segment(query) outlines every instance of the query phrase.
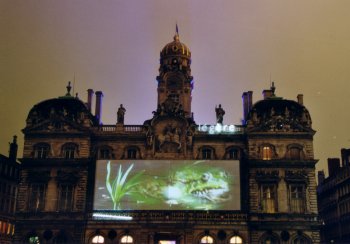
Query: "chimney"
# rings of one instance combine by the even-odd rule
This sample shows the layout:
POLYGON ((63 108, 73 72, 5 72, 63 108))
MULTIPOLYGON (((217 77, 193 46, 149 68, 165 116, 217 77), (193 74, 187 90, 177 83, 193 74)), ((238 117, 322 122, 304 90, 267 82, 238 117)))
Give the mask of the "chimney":
POLYGON ((15 136, 17 135, 13 136, 13 141, 11 144, 10 142, 9 158, 10 161, 16 161, 17 157, 18 146, 17 143, 17 136, 15 136))
POLYGON ((303 94, 298 94, 297 97, 297 102, 301 105, 303 105, 303 94))
POLYGON ((350 149, 348 149, 342 148, 341 150, 342 166, 345 167, 349 166, 350 164, 350 149))
POLYGON ((89 89, 87 90, 88 94, 87 105, 89 111, 91 112, 92 110, 92 99, 94 92, 92 89, 89 89))
POLYGON ((242 94, 243 106, 243 123, 245 123, 247 119, 250 109, 251 111, 252 105, 252 96, 253 92, 251 91, 247 91, 249 92, 245 92, 242 94))
POLYGON ((99 124, 101 123, 101 119, 102 99, 103 95, 102 91, 97 91, 95 92, 96 98, 96 103, 95 112, 95 116, 97 117, 99 124))
POLYGON ((322 185, 322 184, 325 179, 325 174, 323 170, 322 171, 318 171, 318 185, 322 185))
POLYGON ((328 168, 329 176, 331 176, 336 175, 340 168, 340 159, 338 158, 328 158, 328 168))

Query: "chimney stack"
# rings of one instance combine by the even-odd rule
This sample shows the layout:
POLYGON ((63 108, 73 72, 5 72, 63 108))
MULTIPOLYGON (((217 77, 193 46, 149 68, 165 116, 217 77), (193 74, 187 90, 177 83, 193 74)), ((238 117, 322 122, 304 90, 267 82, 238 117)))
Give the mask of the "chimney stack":
POLYGON ((323 170, 322 171, 318 171, 318 185, 321 185, 325 179, 325 174, 323 170))
POLYGON ((95 92, 96 98, 96 103, 95 112, 95 116, 97 117, 99 124, 101 123, 101 119, 102 105, 102 99, 103 95, 102 91, 97 91, 95 92))
POLYGON ((92 110, 92 99, 94 92, 92 89, 89 89, 87 90, 88 94, 87 105, 89 111, 91 112, 92 110))
POLYGON ((350 164, 350 149, 348 149, 342 148, 341 150, 342 166, 344 167, 348 167, 350 164))
POLYGON ((328 158, 328 168, 329 176, 331 176, 336 175, 340 168, 340 159, 338 158, 328 158))
POLYGON ((18 146, 17 143, 17 136, 15 136, 17 135, 13 136, 13 142, 11 143, 10 144, 9 157, 10 161, 16 161, 17 157, 18 146))
POLYGON ((247 119, 249 113, 252 107, 253 102, 252 101, 252 96, 253 92, 251 91, 247 91, 249 92, 245 92, 242 94, 243 106, 243 123, 245 123, 247 119))
POLYGON ((303 94, 298 94, 297 97, 297 102, 301 105, 303 105, 303 94))

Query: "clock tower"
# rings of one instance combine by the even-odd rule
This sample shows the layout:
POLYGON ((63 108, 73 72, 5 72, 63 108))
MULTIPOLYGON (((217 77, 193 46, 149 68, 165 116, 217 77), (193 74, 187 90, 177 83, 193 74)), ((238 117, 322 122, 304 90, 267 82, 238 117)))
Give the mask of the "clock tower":
POLYGON ((158 108, 162 108, 178 110, 178 109, 183 110, 185 118, 192 117, 191 108, 191 103, 192 97, 191 95, 193 87, 193 78, 191 75, 191 53, 188 47, 180 41, 178 30, 177 29, 173 41, 164 46, 160 54, 160 61, 159 76, 157 76, 158 86, 157 90, 158 94, 158 108))

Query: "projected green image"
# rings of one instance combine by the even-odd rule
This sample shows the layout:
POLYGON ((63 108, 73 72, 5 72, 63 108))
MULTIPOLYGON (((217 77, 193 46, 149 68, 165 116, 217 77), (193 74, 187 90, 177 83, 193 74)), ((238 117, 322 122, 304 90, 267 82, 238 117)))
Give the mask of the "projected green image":
POLYGON ((97 210, 107 209, 120 210, 140 210, 144 209, 161 210, 167 209, 178 210, 191 210, 230 209, 234 210, 240 208, 239 178, 238 165, 237 161, 155 161, 98 161, 96 176, 95 196, 94 207, 97 210), (105 178, 104 182, 100 179, 105 178))

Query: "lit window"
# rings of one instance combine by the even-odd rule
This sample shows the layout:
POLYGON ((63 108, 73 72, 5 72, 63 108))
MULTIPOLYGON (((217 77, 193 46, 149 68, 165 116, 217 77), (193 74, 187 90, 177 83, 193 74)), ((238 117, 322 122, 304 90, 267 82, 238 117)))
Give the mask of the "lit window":
POLYGON ((92 238, 92 242, 93 244, 98 243, 104 243, 104 237, 100 235, 97 235, 92 238))
POLYGON ((72 210, 73 199, 74 193, 74 186, 69 184, 67 185, 61 185, 59 186, 58 205, 58 210, 61 211, 68 211, 72 210))
POLYGON ((133 237, 129 235, 124 235, 121 239, 120 243, 133 243, 133 237))
POLYGON ((31 192, 29 195, 29 210, 33 211, 44 210, 46 188, 44 184, 32 184, 31 187, 31 192))
POLYGON ((242 244, 243 243, 243 239, 239 236, 234 236, 230 238, 230 242, 228 243, 233 244, 242 244))
POLYGON ((262 157, 263 155, 263 160, 271 160, 272 158, 272 150, 270 146, 264 146, 263 149, 263 153, 262 157))
POLYGON ((208 235, 207 235, 203 237, 202 236, 200 244, 213 243, 214 243, 214 241, 212 237, 208 235))
POLYGON ((302 213, 305 211, 305 195, 304 186, 302 186, 294 185, 290 186, 290 208, 291 212, 302 213))
POLYGON ((261 200, 262 210, 267 213, 273 213, 276 211, 275 207, 276 199, 276 189, 275 185, 263 185, 261 189, 261 200))
POLYGON ((212 159, 213 153, 212 154, 212 149, 208 148, 203 148, 202 151, 202 159, 212 159))
POLYGON ((48 157, 49 151, 49 145, 45 144, 39 144, 34 147, 34 157, 38 159, 46 159, 48 157))
POLYGON ((176 244, 176 241, 162 240, 157 243, 159 244, 176 244))

